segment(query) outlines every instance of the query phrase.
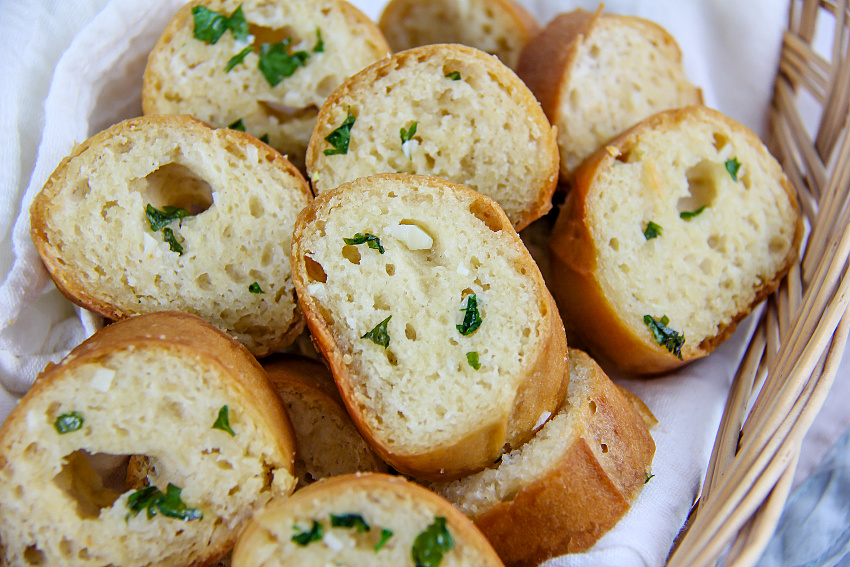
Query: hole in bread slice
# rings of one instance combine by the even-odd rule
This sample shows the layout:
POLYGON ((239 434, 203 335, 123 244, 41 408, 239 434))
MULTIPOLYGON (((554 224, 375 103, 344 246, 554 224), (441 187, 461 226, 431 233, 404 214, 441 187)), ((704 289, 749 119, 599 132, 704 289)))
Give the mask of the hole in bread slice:
POLYGON ((352 245, 345 245, 342 249, 342 256, 350 262, 359 265, 361 258, 360 253, 356 246, 352 245))
POLYGON ((501 220, 497 215, 492 205, 480 199, 477 199, 470 204, 469 209, 472 214, 484 223, 488 228, 494 232, 498 232, 502 230, 503 224, 501 220))
POLYGON ((258 100, 258 105, 261 112, 267 117, 273 117, 281 124, 296 120, 301 120, 314 119, 318 116, 319 108, 314 104, 303 107, 296 107, 286 106, 273 101, 258 100))
POLYGON ((33 545, 26 547, 24 554, 24 559, 28 565, 38 566, 47 564, 46 557, 44 552, 33 545))
POLYGON ((696 211, 703 207, 710 207, 714 202, 718 193, 717 187, 722 175, 728 175, 723 164, 714 162, 710 160, 701 160, 700 162, 688 169, 686 173, 688 185, 688 196, 678 199, 677 206, 679 213, 696 211))
POLYGON ((144 196, 144 201, 159 209, 165 206, 179 207, 184 209, 194 216, 203 212, 211 206, 213 202, 211 186, 200 176, 186 166, 176 163, 169 163, 163 165, 143 178, 131 181, 131 187, 140 192, 144 196))
POLYGON ((320 264, 308 256, 304 255, 305 270, 308 276, 311 280, 323 283, 327 283, 327 276, 321 264, 320 264))
POLYGON ((249 23, 249 34, 254 37, 252 46, 255 53, 260 54, 262 44, 267 43, 278 43, 286 39, 291 39, 291 45, 298 45, 302 40, 295 32, 294 28, 287 26, 280 28, 271 28, 249 23))
POLYGON ((77 514, 80 519, 92 519, 98 517, 101 509, 110 507, 125 490, 129 455, 114 455, 103 453, 92 454, 82 448, 66 456, 61 470, 53 479, 54 483, 76 503, 77 514))

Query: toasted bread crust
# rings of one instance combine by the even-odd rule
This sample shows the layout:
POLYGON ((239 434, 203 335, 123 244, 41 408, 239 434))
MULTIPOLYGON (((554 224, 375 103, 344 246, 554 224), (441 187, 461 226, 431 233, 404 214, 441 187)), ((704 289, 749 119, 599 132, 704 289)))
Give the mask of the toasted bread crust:
POLYGON ((241 119, 247 131, 258 137, 267 136, 270 144, 303 170, 304 155, 317 112, 327 94, 348 76, 389 53, 389 46, 375 23, 353 5, 343 0, 193 0, 182 7, 168 24, 150 54, 143 78, 142 105, 144 114, 190 114, 217 127, 226 127, 241 119), (212 45, 193 37, 194 21, 192 11, 198 5, 228 16, 241 6, 251 34, 247 40, 239 41, 228 31, 212 45), (258 67, 262 44, 273 44, 287 39, 292 39, 291 52, 301 51, 309 55, 302 66, 274 86, 269 83, 258 67), (255 48, 228 72, 227 67, 232 57, 250 44, 255 48))
POLYGON ((474 520, 508 566, 534 566, 552 557, 587 550, 623 517, 645 484, 656 448, 644 419, 651 422, 655 419, 643 403, 614 384, 588 355, 575 349, 570 349, 571 383, 568 402, 528 444, 495 465, 496 476, 490 471, 450 483, 432 484, 437 493, 445 496, 474 520), (495 504, 480 500, 491 491, 495 491, 495 504), (546 443, 555 453, 540 452, 546 443))
POLYGON ((292 422, 298 449, 295 456, 295 474, 298 479, 300 488, 323 478, 358 472, 387 472, 388 466, 377 457, 355 428, 333 383, 332 374, 320 361, 286 354, 262 363, 274 388, 283 401, 292 422), (332 389, 327 387, 329 381, 332 389))
MULTIPOLYGON (((398 470, 419 478, 453 478, 486 466, 499 456, 505 445, 517 446, 529 438, 541 414, 558 409, 569 381, 566 344, 563 326, 542 277, 501 209, 490 199, 470 189, 433 177, 385 174, 355 181, 322 194, 298 217, 292 249, 293 273, 300 301, 317 348, 325 355, 352 419, 377 453, 398 470), (471 222, 470 230, 499 233, 498 246, 523 266, 521 279, 505 271, 505 281, 525 281, 538 295, 523 306, 534 318, 535 347, 526 347, 521 366, 495 374, 492 367, 472 376, 466 358, 457 363, 459 367, 435 382, 430 396, 441 395, 440 404, 462 403, 451 399, 455 381, 467 374, 470 381, 482 380, 505 392, 497 396, 490 392, 480 394, 490 409, 477 420, 468 415, 458 416, 466 429, 455 423, 453 433, 440 433, 438 442, 433 431, 423 429, 415 446, 401 436, 410 434, 409 425, 395 432, 389 424, 394 416, 377 414, 370 397, 363 393, 366 383, 370 392, 391 375, 437 373, 441 353, 432 352, 425 369, 399 360, 399 370, 387 370, 387 377, 369 372, 364 362, 372 352, 353 350, 345 331, 332 323, 345 315, 333 312, 334 307, 318 298, 323 276, 328 284, 355 286, 347 289, 373 289, 377 295, 395 280, 339 282, 342 272, 315 273, 313 264, 327 262, 319 257, 314 233, 328 231, 329 212, 367 202, 379 204, 388 192, 414 203, 421 198, 433 199, 448 214, 458 222, 471 222), (537 305, 541 318, 532 310, 530 305, 537 305), (475 210, 468 217, 463 208, 475 210), (413 193, 405 185, 418 188, 413 193)), ((422 225, 445 243, 437 244, 440 264, 457 261, 442 213, 426 219, 422 210, 414 207, 405 216, 422 225)), ((411 360, 425 357, 429 337, 421 336, 426 325, 445 325, 437 312, 433 321, 409 321, 421 326, 416 339, 401 344, 411 360)), ((457 334, 452 320, 450 330, 439 327, 448 353, 464 348, 461 343, 450 344, 449 339, 457 334)), ((399 271, 403 262, 418 262, 418 256, 389 258, 371 251, 378 262, 392 262, 399 271)), ((423 423, 431 421, 431 412, 415 406, 410 409, 396 407, 392 412, 421 411, 423 423)), ((513 301, 509 297, 496 294, 491 308, 496 316, 497 303, 513 301)), ((402 328, 411 313, 394 312, 402 328)), ((343 234, 325 234, 324 239, 342 240, 343 234)), ((375 322, 357 321, 368 330, 375 322)), ((409 387, 419 389, 424 385, 409 381, 409 387)), ((408 307, 416 314, 416 301, 408 307)), ((401 298, 395 305, 407 308, 401 298)), ((368 315, 381 320, 387 315, 368 315)), ((517 336, 515 348, 524 340, 517 336)), ((485 262, 483 253, 478 260, 485 262)))
POLYGON ((441 0, 425 3, 414 0, 391 0, 385 7, 377 24, 395 52, 427 44, 456 43, 471 46, 499 57, 508 67, 515 69, 523 46, 540 31, 539 25, 536 19, 520 4, 511 0, 485 0, 463 4, 454 0, 441 0))
POLYGON ((505 211, 515 229, 520 230, 549 211, 558 176, 558 150, 555 133, 533 94, 514 73, 496 58, 474 48, 456 44, 436 44, 409 49, 374 63, 351 77, 334 91, 322 106, 308 147, 306 164, 316 194, 354 179, 387 172, 401 172, 437 176, 472 188, 496 200, 505 211), (325 138, 343 123, 349 114, 356 116, 347 153, 326 155, 329 145, 325 138), (399 126, 409 129, 414 121, 419 125, 414 139, 419 145, 406 156, 399 135, 399 126), (453 80, 448 75, 456 70, 461 79, 453 80), (491 168, 481 168, 480 163, 491 163, 491 168))
POLYGON ((31 205, 31 235, 36 249, 60 292, 72 302, 114 321, 142 313, 174 309, 196 313, 218 327, 239 337, 256 356, 264 356, 291 343, 305 326, 294 297, 286 249, 276 253, 259 239, 274 233, 285 247, 289 234, 282 227, 293 224, 297 214, 311 199, 310 187, 297 169, 284 157, 249 134, 227 129, 215 129, 189 116, 156 115, 126 120, 86 140, 59 164, 31 205), (184 244, 186 256, 169 251, 145 220, 145 204, 192 207, 204 200, 209 208, 181 222, 174 232, 193 235, 184 244), (178 168, 183 178, 150 181, 169 168, 178 168), (264 294, 250 293, 250 278, 263 279, 264 294), (207 188, 188 195, 185 180, 207 188), (122 239, 111 247, 102 245, 120 230, 122 239), (159 144, 141 157, 141 146, 159 144), (222 161, 211 164, 210 153, 222 161), (221 297, 230 299, 225 309, 221 297), (121 249, 113 258, 111 248, 121 249))
MULTIPOLYGON (((108 563, 143 565, 154 559, 161 565, 204 565, 217 560, 231 547, 253 509, 272 496, 286 496, 294 487, 293 469, 294 441, 288 417, 255 358, 240 343, 193 315, 172 311, 134 317, 105 327, 75 349, 61 362, 42 373, 0 429, 0 484, 5 494, 0 505, 0 550, 12 564, 18 564, 28 545, 43 555, 48 564, 89 565, 108 563), (139 517, 130 518, 121 491, 141 488, 137 481, 154 469, 144 467, 147 456, 131 462, 127 472, 129 486, 114 493, 113 498, 99 504, 99 515, 86 511, 87 490, 97 496, 104 488, 76 468, 81 454, 156 455, 157 463, 165 463, 158 488, 179 478, 188 505, 201 505, 209 529, 201 528, 203 517, 186 525, 182 539, 166 535, 168 526, 139 517), (121 395, 135 369, 128 365, 134 360, 183 361, 169 367, 175 372, 192 371, 196 375, 178 384, 167 384, 226 398, 235 437, 211 428, 219 405, 189 396, 173 403, 170 411, 185 412, 187 430, 208 432, 209 438, 171 439, 157 427, 157 418, 170 424, 171 416, 146 414, 148 406, 162 407, 156 397, 174 394, 164 385, 173 377, 155 375, 144 380, 155 395, 151 404, 140 403, 133 407, 121 395), (263 471, 255 478, 249 469, 236 469, 242 491, 222 505, 220 488, 234 481, 210 454, 241 468, 242 452, 263 471), (53 431, 51 412, 62 413, 74 409, 85 418, 83 430, 60 435, 53 431), (101 383, 91 368, 110 368, 119 359, 121 366, 110 371, 115 377, 101 383), (16 469, 29 471, 23 491, 11 496, 15 482, 22 482, 16 469), (240 433, 252 437, 241 450, 231 445, 240 433), (63 489, 58 477, 71 474, 70 488, 63 489), (29 432, 47 428, 37 439, 29 432), (151 555, 152 540, 156 540, 157 552, 151 555), (105 536, 98 540, 93 534, 102 532, 105 536), (49 498, 51 504, 34 504, 49 498)), ((140 376, 155 370, 148 366, 138 369, 140 376)))
POLYGON ((779 167, 754 132, 717 112, 700 105, 661 112, 636 125, 596 152, 576 172, 574 186, 563 205, 550 241, 552 270, 551 289, 568 324, 572 344, 580 345, 629 373, 651 375, 669 371, 711 352, 734 332, 737 323, 749 314, 753 307, 775 290, 796 259, 804 228, 796 195, 779 167), (601 210, 598 197, 607 187, 606 175, 625 164, 639 153, 646 175, 643 182, 623 182, 610 190, 633 195, 647 204, 633 211, 632 227, 621 228, 621 238, 640 241, 630 262, 635 264, 640 257, 645 270, 666 271, 671 295, 668 301, 653 300, 640 315, 622 301, 624 294, 650 287, 643 271, 631 273, 626 289, 602 280, 603 270, 610 270, 610 262, 600 260, 611 244, 608 239, 600 241, 600 224, 591 220, 601 210), (673 290, 686 285, 709 298, 724 292, 728 283, 718 286, 721 277, 704 275, 682 284, 676 278, 701 265, 702 257, 683 259, 691 251, 689 241, 681 235, 678 242, 647 239, 626 231, 643 231, 647 220, 657 219, 667 214, 668 232, 679 226, 702 233, 692 241, 707 243, 713 251, 707 269, 723 270, 734 261, 736 273, 756 263, 737 259, 747 254, 767 265, 738 284, 736 301, 711 299, 712 311, 694 301, 684 304, 677 318, 671 314, 672 326, 681 331, 700 317, 716 319, 714 331, 700 333, 686 332, 680 358, 654 341, 642 318, 647 314, 657 318, 675 308, 673 290), (760 185, 742 178, 730 187, 709 190, 706 212, 711 213, 713 203, 728 216, 715 219, 704 214, 693 219, 704 225, 677 219, 679 203, 695 198, 701 179, 686 180, 686 175, 710 167, 720 171, 720 184, 727 182, 720 148, 701 158, 673 158, 666 155, 687 145, 681 141, 665 146, 651 146, 643 140, 656 133, 660 136, 686 132, 683 123, 693 125, 681 140, 698 140, 709 126, 715 129, 714 147, 721 142, 752 157, 744 166, 755 179, 765 180, 760 185), (772 228, 747 232, 748 246, 724 249, 723 235, 741 232, 740 227, 749 226, 745 215, 764 214, 764 224, 773 223, 772 228), (763 191, 758 207, 749 202, 730 208, 729 202, 753 191, 763 191), (645 244, 669 247, 669 252, 650 256, 645 244), (687 187, 692 194, 680 195, 672 180, 687 187), (658 265, 660 258, 673 264, 658 265), (673 165, 661 164, 668 159, 673 165))
MULTIPOLYGON (((255 565, 258 557, 270 554, 289 558, 293 565, 318 564, 329 559, 327 547, 321 541, 311 546, 296 546, 289 542, 293 526, 309 526, 311 520, 323 522, 325 532, 330 532, 329 515, 359 514, 370 527, 370 531, 355 537, 369 542, 365 550, 358 549, 362 544, 358 542, 342 553, 368 553, 369 564, 377 566, 402 564, 409 561, 416 536, 438 517, 444 518, 453 543, 440 562, 440 566, 499 567, 502 563, 492 547, 472 522, 441 497, 401 477, 372 473, 363 473, 330 478, 313 484, 299 491, 289 499, 274 501, 252 520, 234 549, 232 567, 255 565), (374 550, 377 533, 382 529, 389 529, 392 535, 380 549, 374 550)), ((347 537, 342 531, 333 530, 338 537, 347 537)), ((330 556, 331 561, 341 556, 330 556)))
POLYGON ((702 91, 688 82, 683 69, 681 52, 674 38, 659 25, 638 17, 603 13, 601 7, 595 12, 587 12, 581 9, 558 15, 523 48, 517 68, 518 73, 538 99, 551 123, 558 127, 558 141, 560 153, 560 178, 563 183, 570 182, 576 167, 603 143, 650 115, 665 109, 702 103, 702 91), (626 45, 614 45, 613 38, 629 34, 626 45), (593 64, 598 71, 592 73, 583 67, 593 64), (611 50, 610 61, 603 57, 603 50, 611 50), (641 57, 651 52, 653 57, 641 57), (598 37, 607 34, 613 37, 598 37))

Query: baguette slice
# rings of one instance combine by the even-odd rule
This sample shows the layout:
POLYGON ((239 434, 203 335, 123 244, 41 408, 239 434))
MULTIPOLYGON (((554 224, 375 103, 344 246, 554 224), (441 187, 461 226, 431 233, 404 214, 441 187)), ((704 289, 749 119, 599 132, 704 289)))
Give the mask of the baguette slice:
POLYGON ((31 206, 31 236, 43 262, 60 291, 71 301, 112 320, 154 311, 176 310, 194 313, 241 340, 255 356, 264 356, 291 343, 305 326, 295 299, 288 254, 295 217, 311 198, 309 187, 297 169, 278 153, 248 134, 226 129, 215 130, 191 117, 160 115, 126 120, 96 135, 80 145, 59 164, 31 206), (167 206, 181 207, 191 214, 154 231, 146 214, 148 204, 163 212, 167 206), (182 252, 170 245, 168 230, 182 252))
POLYGON ((298 218, 292 248, 293 273, 300 302, 318 348, 326 357, 352 419, 378 454, 395 468, 417 478, 435 479, 462 476, 484 467, 500 456, 505 446, 516 447, 528 438, 542 414, 555 412, 564 398, 568 377, 566 339, 558 312, 539 271, 505 215, 494 201, 468 188, 435 177, 387 174, 357 180, 323 193, 298 218), (482 322, 477 329, 467 324, 476 312, 482 322), (468 307, 473 295, 478 307, 468 307))
POLYGON ((533 16, 520 4, 511 0, 433 0, 426 2, 415 0, 391 0, 383 10, 378 25, 391 47, 396 52, 423 45, 445 43, 458 43, 476 48, 496 56, 510 68, 515 69, 523 46, 539 31, 539 25, 533 16))
POLYGON ((436 565, 443 567, 497 567, 503 565, 491 546, 470 520, 437 495, 400 477, 365 473, 336 477, 315 483, 301 490, 290 499, 271 501, 251 522, 235 546, 232 567, 245 567, 258 565, 303 566, 345 565, 349 567, 436 565))
POLYGON ((655 447, 648 428, 657 422, 651 413, 639 399, 613 383, 596 363, 584 352, 570 348, 570 383, 568 397, 562 409, 543 426, 529 442, 502 458, 501 462, 484 471, 452 482, 432 484, 428 487, 447 499, 474 521, 491 542, 507 566, 536 566, 550 557, 587 550, 623 517, 649 478, 655 447))
POLYGON ((387 472, 388 466, 376 456, 354 426, 336 389, 331 372, 319 361, 287 354, 270 361, 264 361, 263 365, 276 391, 283 401, 294 428, 297 449, 295 461, 295 475, 301 488, 323 478, 358 472, 387 472))
POLYGON ((551 288, 575 342, 584 345, 595 356, 631 373, 652 374, 670 370, 709 353, 733 333, 737 323, 777 287, 796 259, 804 228, 797 199, 778 163, 752 131, 717 112, 699 105, 657 114, 624 133, 584 163, 576 173, 575 184, 562 209, 551 236, 551 288))
POLYGON ((388 172, 414 173, 441 177, 477 190, 498 202, 516 229, 520 230, 551 209, 551 199, 558 178, 558 152, 554 131, 533 95, 512 71, 494 57, 474 48, 453 44, 441 44, 414 48, 375 63, 352 77, 335 90, 322 107, 308 148, 307 167, 314 190, 317 194, 357 178, 388 172), (345 153, 328 142, 351 119, 355 123, 345 128, 349 136, 345 153))
POLYGON ((270 144, 303 170, 305 150, 319 109, 325 98, 346 78, 389 53, 389 46, 375 23, 348 2, 341 0, 193 0, 182 7, 168 24, 149 56, 143 79, 142 104, 144 114, 190 114, 217 127, 229 126, 241 120, 247 132, 259 137, 267 136, 270 144), (241 39, 229 28, 213 44, 196 38, 196 11, 205 9, 230 18, 239 7, 251 34, 241 39), (261 64, 262 49, 288 40, 288 46, 271 48, 268 68, 282 73, 268 80, 261 64), (245 50, 250 51, 229 70, 230 62, 245 50), (300 65, 298 57, 305 57, 300 65))
POLYGON ((0 561, 3 565, 127 566, 208 564, 227 553, 253 512, 272 497, 284 497, 293 491, 293 432, 284 410, 257 361, 237 342, 193 315, 171 312, 139 316, 107 326, 72 351, 61 363, 45 370, 0 428, 0 561), (129 455, 140 456, 149 464, 145 473, 149 483, 168 495, 169 484, 180 488, 179 501, 203 515, 180 520, 167 514, 181 511, 172 496, 161 507, 146 507, 144 498, 135 510, 129 506, 141 493, 124 488, 120 465, 129 455), (221 413, 225 406, 232 435, 223 428, 221 413), (75 412, 82 421, 80 428, 73 428, 75 412), (98 470, 104 463, 118 464, 98 470))
POLYGON ((551 123, 557 127, 561 180, 568 181, 579 164, 605 142, 648 116, 663 110, 702 103, 701 91, 690 83, 683 69, 681 52, 674 38, 657 24, 637 17, 602 13, 601 8, 594 13, 578 10, 555 17, 522 51, 517 71, 538 99, 551 123))

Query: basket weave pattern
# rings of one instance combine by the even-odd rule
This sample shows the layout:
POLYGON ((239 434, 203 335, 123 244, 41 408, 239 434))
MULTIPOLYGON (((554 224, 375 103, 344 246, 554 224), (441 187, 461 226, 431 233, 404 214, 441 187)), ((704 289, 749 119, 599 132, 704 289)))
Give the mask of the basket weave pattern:
POLYGON ((791 0, 788 29, 785 33, 771 111, 769 147, 782 164, 797 193, 810 230, 800 262, 792 270, 778 291, 769 299, 733 383, 715 443, 702 493, 688 528, 668 562, 668 567, 713 566, 725 553, 725 566, 751 566, 758 560, 773 534, 789 493, 803 438, 821 407, 836 375, 850 329, 847 313, 850 296, 850 278, 846 278, 850 246, 850 137, 847 132, 850 98, 850 0, 791 0), (828 54, 819 54, 813 45, 827 44, 828 54), (807 128, 804 118, 815 114, 816 124, 807 128))

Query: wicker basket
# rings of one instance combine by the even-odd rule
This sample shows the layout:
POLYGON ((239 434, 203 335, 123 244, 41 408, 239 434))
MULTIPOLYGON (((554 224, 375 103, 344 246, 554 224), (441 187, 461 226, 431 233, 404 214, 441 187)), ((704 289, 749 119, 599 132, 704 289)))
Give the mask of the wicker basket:
POLYGON ((850 297, 850 279, 846 277, 850 244, 850 141, 848 130, 850 94, 850 0, 791 0, 789 24, 783 43, 770 118, 770 145, 797 191, 810 228, 801 263, 794 267, 778 292, 771 297, 733 383, 715 443, 699 503, 693 512, 687 529, 668 561, 668 567, 693 567, 714 565, 724 554, 726 566, 749 566, 759 559, 775 529, 789 493, 803 437, 822 406, 833 381, 850 331, 850 319, 846 316, 850 297), (804 114, 819 120, 814 127, 805 125, 804 114), (827 55, 817 53, 814 43, 826 45, 827 55))

